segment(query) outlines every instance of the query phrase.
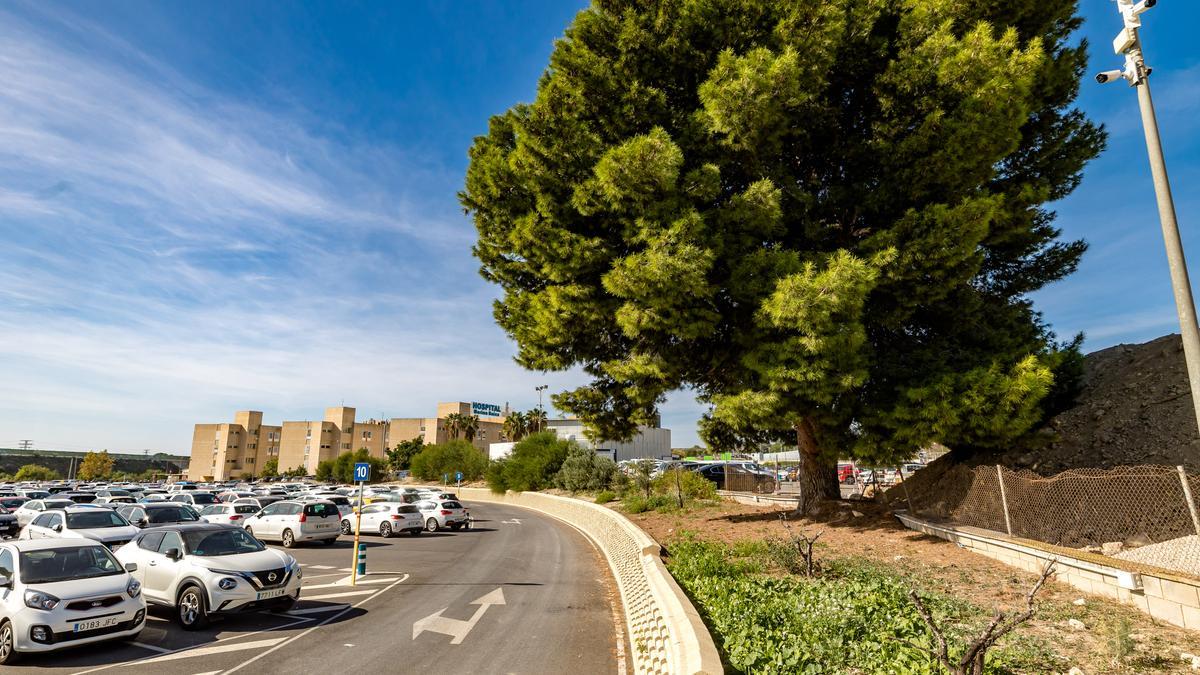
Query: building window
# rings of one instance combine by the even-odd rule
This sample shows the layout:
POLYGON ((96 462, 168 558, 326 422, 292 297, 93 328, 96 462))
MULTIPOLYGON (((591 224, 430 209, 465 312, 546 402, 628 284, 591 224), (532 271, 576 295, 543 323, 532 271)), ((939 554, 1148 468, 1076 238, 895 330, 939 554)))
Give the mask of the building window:
POLYGON ((310 439, 311 437, 311 429, 310 429, 306 431, 306 439, 310 439))
POLYGON ((310 446, 308 445, 307 444, 304 448, 304 452, 306 455, 308 454, 310 450, 310 446))
POLYGON ((372 438, 372 432, 370 431, 363 431, 362 433, 362 437, 364 440, 368 440, 372 438))
POLYGON ((350 443, 342 443, 342 448, 345 449, 349 449, 350 447, 350 443))

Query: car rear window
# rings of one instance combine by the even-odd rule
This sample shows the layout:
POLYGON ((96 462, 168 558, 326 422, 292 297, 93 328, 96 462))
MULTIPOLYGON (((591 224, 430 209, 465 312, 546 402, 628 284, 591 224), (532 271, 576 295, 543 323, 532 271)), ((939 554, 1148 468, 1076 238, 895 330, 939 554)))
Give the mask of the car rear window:
POLYGON ((460 502, 452 501, 447 501, 442 503, 442 507, 448 509, 459 509, 463 508, 460 502))
POLYGON ((148 519, 150 523, 190 522, 199 519, 191 509, 184 507, 171 508, 148 509, 148 519))
POLYGON ((238 514, 250 514, 255 513, 259 510, 258 507, 252 504, 234 504, 234 512, 238 514))
POLYGON ((218 499, 214 495, 205 493, 198 493, 193 495, 192 494, 193 502, 198 505, 204 505, 218 503, 218 499))
POLYGON ((340 506, 350 506, 351 504, 350 500, 347 497, 328 497, 322 498, 333 503, 340 506))
POLYGON ((419 513, 420 511, 416 505, 410 504, 405 504, 397 507, 397 512, 402 513, 419 513))
POLYGON ((129 525, 117 512, 100 509, 66 514, 66 525, 72 529, 84 529, 118 527, 129 525))
POLYGON ((306 516, 319 517, 341 517, 335 505, 324 503, 315 503, 304 505, 304 513, 306 516))

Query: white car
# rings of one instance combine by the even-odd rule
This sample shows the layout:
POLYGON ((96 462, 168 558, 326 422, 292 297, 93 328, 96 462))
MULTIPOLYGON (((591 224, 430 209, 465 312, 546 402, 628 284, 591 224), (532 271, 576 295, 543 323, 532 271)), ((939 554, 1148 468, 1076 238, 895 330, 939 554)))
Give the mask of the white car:
MULTIPOLYGON (((391 502, 378 502, 364 506, 361 512, 361 533, 378 533, 386 539, 402 531, 414 536, 418 535, 425 529, 425 518, 416 505, 391 502)), ((343 514, 340 531, 344 534, 353 534, 356 520, 355 516, 343 514)))
POLYGON ((339 514, 343 518, 350 516, 354 513, 354 507, 349 498, 333 493, 335 494, 317 494, 307 495, 297 498, 297 501, 307 502, 318 501, 327 501, 333 503, 338 507, 339 514))
POLYGON ((452 531, 470 527, 470 519, 466 508, 459 502, 450 500, 438 501, 422 500, 414 504, 420 511, 425 522, 426 529, 431 532, 435 532, 442 528, 449 527, 452 531))
POLYGON ((35 541, 19 541, 0 544, 0 664, 12 664, 22 653, 44 652, 112 639, 135 639, 144 627, 146 606, 141 594, 141 586, 102 544, 82 539, 44 539, 35 541))
POLYGON ((139 529, 131 524, 122 516, 115 511, 101 507, 75 505, 62 509, 50 509, 40 514, 27 526, 22 530, 20 538, 24 540, 66 538, 85 538, 99 542, 114 550, 126 544, 138 534, 139 529))
POLYGON ((14 511, 20 527, 25 527, 35 518, 48 508, 53 508, 58 509, 75 506, 74 502, 68 499, 37 499, 27 502, 14 511))
POLYGON ((198 509, 211 504, 220 503, 216 496, 210 492, 190 491, 188 492, 181 492, 170 495, 168 501, 186 504, 193 506, 198 509))
POLYGON ((280 541, 285 548, 290 548, 301 542, 310 541, 321 541, 328 545, 333 543, 341 533, 340 528, 340 514, 336 505, 323 501, 303 503, 298 501, 286 500, 273 503, 267 506, 261 511, 245 520, 244 528, 260 540, 280 541))
POLYGON ((143 585, 147 603, 173 608, 182 628, 192 630, 204 627, 212 615, 264 610, 287 611, 293 607, 300 595, 302 576, 301 567, 292 556, 284 552, 264 547, 259 541, 238 527, 215 524, 180 524, 147 529, 130 545, 118 551, 118 559, 124 564, 136 564, 134 575, 143 585))
POLYGON ((214 523, 241 526, 243 520, 257 513, 260 509, 256 505, 240 503, 236 504, 216 504, 205 507, 198 513, 204 520, 210 523, 214 523))

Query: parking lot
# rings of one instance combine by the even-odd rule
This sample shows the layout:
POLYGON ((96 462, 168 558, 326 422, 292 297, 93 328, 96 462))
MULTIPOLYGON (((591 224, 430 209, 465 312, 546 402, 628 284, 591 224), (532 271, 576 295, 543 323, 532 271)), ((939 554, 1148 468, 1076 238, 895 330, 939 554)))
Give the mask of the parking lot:
POLYGON ((620 613, 607 565, 591 544, 573 528, 526 510, 503 506, 470 504, 476 525, 469 531, 428 533, 390 538, 366 535, 368 574, 354 587, 349 580, 353 558, 352 536, 342 536, 334 546, 312 545, 289 549, 303 567, 302 601, 288 613, 247 614, 218 618, 206 630, 183 631, 165 610, 152 609, 145 628, 134 643, 105 643, 43 655, 26 655, 18 665, 4 667, 5 673, 91 673, 95 672, 212 675, 232 673, 300 673, 334 669, 364 672, 609 673, 624 671, 626 640, 618 639, 620 613))

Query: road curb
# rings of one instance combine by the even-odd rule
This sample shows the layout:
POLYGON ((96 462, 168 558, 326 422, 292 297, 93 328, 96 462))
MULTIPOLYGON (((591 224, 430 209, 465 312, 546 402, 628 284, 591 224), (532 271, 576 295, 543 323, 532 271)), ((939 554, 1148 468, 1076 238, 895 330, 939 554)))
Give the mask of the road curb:
POLYGON ((497 494, 483 488, 460 488, 457 492, 462 499, 469 501, 503 503, 538 511, 570 524, 594 541, 605 556, 616 579, 624 608, 635 673, 707 675, 716 675, 723 672, 720 655, 712 638, 696 609, 666 569, 660 557, 661 545, 622 515, 602 506, 577 499, 533 492, 497 494))

